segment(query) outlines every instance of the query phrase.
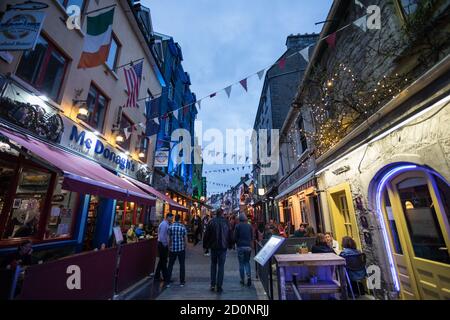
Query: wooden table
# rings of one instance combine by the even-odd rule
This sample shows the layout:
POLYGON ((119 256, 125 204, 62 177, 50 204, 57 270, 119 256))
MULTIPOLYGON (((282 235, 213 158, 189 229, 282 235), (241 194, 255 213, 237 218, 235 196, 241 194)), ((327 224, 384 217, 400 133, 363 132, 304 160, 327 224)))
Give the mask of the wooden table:
POLYGON ((347 299, 347 287, 344 268, 346 263, 345 259, 333 253, 313 253, 308 254, 283 254, 275 255, 275 259, 277 264, 277 271, 279 284, 278 289, 279 296, 281 300, 286 300, 286 274, 287 268, 298 267, 318 268, 323 267, 338 268, 339 281, 331 279, 319 281, 317 284, 311 284, 308 282, 299 282, 297 287, 299 294, 313 294, 336 293, 340 293, 342 299, 347 299))

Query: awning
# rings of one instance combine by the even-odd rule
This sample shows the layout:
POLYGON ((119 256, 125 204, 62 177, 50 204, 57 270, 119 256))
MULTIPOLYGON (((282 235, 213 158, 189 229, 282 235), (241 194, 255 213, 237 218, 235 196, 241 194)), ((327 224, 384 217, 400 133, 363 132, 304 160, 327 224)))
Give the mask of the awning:
MULTIPOLYGON (((316 172, 312 171, 302 178, 296 182, 288 188, 275 197, 275 200, 279 200, 293 191, 301 187, 305 184, 309 182, 310 180, 314 178, 315 173, 316 172)), ((305 188, 307 187, 306 185, 305 188)))
POLYGON ((96 195, 108 198, 154 205, 156 199, 146 194, 134 185, 105 169, 100 165, 92 161, 65 151, 59 147, 48 144, 30 136, 1 127, 0 133, 33 153, 46 162, 64 172, 63 188, 67 190, 87 194, 96 195))
POLYGON ((169 197, 150 186, 134 179, 126 177, 126 179, 132 183, 146 192, 164 201, 169 204, 170 208, 176 210, 180 210, 188 212, 189 210, 185 207, 179 204, 173 200, 169 197))

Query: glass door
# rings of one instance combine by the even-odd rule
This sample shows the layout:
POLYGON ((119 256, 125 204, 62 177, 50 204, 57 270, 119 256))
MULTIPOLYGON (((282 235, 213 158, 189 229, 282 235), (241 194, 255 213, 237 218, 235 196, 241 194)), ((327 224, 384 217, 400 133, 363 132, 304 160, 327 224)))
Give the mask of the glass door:
MULTIPOLYGON (((422 299, 450 299, 450 287, 449 220, 448 203, 449 185, 425 172, 416 171, 403 174, 392 180, 389 186, 391 201, 393 205, 395 223, 403 237, 404 249, 407 253, 414 275, 417 288, 422 299)), ((391 233, 394 228, 390 227, 391 233)))

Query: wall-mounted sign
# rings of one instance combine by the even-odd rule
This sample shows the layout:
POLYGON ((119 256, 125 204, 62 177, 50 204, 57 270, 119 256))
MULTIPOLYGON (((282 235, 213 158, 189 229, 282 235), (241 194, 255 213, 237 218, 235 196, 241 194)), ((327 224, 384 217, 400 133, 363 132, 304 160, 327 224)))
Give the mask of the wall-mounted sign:
POLYGON ((0 51, 5 50, 33 50, 35 46, 42 27, 45 16, 45 12, 29 11, 23 11, 9 10, 11 11, 6 11, 0 23, 0 51))
POLYGON ((339 175, 350 170, 350 168, 347 164, 346 166, 341 167, 333 171, 332 170, 333 174, 338 175, 339 175))
POLYGON ((159 150, 155 152, 154 163, 154 167, 166 167, 168 166, 169 158, 169 151, 163 150, 159 150))
POLYGON ((103 165, 116 171, 127 175, 136 178, 136 174, 140 167, 139 163, 128 156, 123 152, 115 148, 99 137, 92 132, 88 131, 70 120, 70 119, 63 117, 64 127, 68 130, 65 130, 62 136, 60 144, 65 147, 74 151, 103 165))

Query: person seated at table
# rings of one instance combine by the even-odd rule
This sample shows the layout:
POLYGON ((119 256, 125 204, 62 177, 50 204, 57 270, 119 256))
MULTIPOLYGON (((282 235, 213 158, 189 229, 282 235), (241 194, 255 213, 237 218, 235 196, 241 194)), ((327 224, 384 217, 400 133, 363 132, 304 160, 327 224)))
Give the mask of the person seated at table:
POLYGON ((328 245, 336 252, 340 252, 339 245, 338 241, 333 238, 333 236, 332 232, 329 231, 325 233, 326 240, 328 245))
POLYGON ((365 259, 362 253, 357 248, 356 243, 352 237, 346 236, 342 240, 342 250, 339 255, 346 259, 347 268, 346 266, 347 273, 349 277, 353 289, 357 288, 357 292, 364 294, 364 287, 359 282, 367 277, 367 273, 365 263, 365 259))
POLYGON ((314 228, 311 226, 307 226, 306 229, 305 237, 311 237, 311 238, 316 236, 316 234, 314 228))
POLYGON ((138 238, 140 238, 146 235, 145 234, 144 226, 142 223, 138 225, 138 228, 136 228, 135 233, 138 238))
POLYGON ((306 224, 302 223, 302 225, 301 223, 299 229, 294 232, 294 237, 298 238, 305 237, 306 231, 306 224))
POLYGON ((335 253, 333 249, 329 247, 329 246, 327 243, 326 238, 324 234, 319 233, 316 238, 316 244, 312 246, 312 250, 311 248, 312 253, 335 253))

